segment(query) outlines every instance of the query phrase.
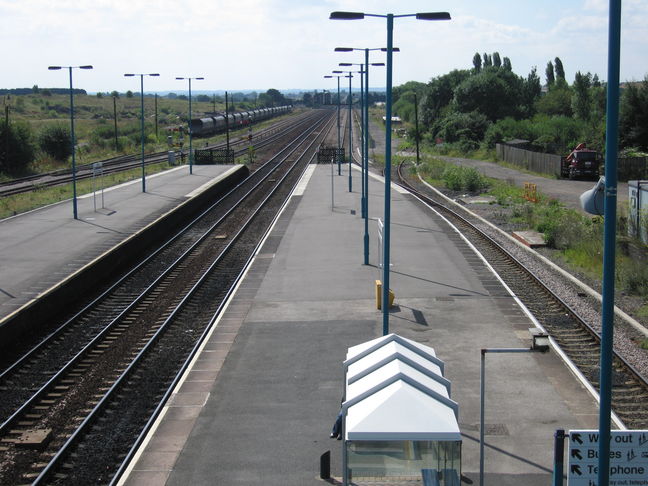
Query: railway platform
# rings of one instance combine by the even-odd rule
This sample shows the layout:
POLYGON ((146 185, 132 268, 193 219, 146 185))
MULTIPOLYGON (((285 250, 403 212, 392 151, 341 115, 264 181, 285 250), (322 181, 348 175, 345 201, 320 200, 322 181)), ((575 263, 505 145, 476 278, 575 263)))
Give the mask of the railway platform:
MULTIPOLYGON (((370 264, 364 266, 359 172, 353 171, 353 192, 349 192, 347 166, 340 177, 327 166, 311 165, 275 224, 219 320, 119 484, 131 486, 238 485, 297 485, 338 484, 341 477, 341 442, 329 438, 343 391, 343 363, 347 348, 382 335, 382 315, 375 305, 375 281, 382 278, 378 255, 377 218, 383 218, 383 185, 381 177, 369 178, 370 264), (332 480, 319 480, 320 456, 330 450, 332 480)), ((480 349, 488 347, 529 347, 532 322, 492 272, 457 233, 447 229, 431 211, 413 197, 394 189, 392 193, 391 260, 391 286, 396 298, 390 313, 390 331, 433 347, 446 366, 445 375, 452 383, 452 399, 459 403, 459 422, 463 439, 462 484, 479 484, 480 349)), ((597 403, 553 352, 488 355, 486 369, 485 484, 538 486, 550 484, 553 459, 553 436, 556 429, 597 428, 597 403)))
POLYGON ((0 322, 104 253, 138 232, 163 215, 202 191, 234 168, 232 166, 214 165, 195 165, 190 176, 188 166, 182 166, 157 174, 147 176, 147 193, 141 192, 141 180, 136 180, 101 192, 99 184, 96 193, 85 195, 78 198, 78 220, 73 219, 72 201, 66 201, 12 217, 0 221, 0 322))

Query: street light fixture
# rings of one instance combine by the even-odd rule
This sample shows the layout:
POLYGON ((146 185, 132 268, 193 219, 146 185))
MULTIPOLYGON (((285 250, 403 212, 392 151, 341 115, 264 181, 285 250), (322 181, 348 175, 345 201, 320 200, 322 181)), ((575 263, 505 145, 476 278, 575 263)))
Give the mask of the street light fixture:
POLYGON ((142 185, 142 192, 146 192, 145 171, 145 147, 144 114, 144 95, 143 80, 144 76, 159 77, 159 73, 141 74, 126 73, 124 76, 129 77, 139 76, 141 88, 140 87, 141 110, 141 151, 142 185))
POLYGON ((391 171, 391 139, 392 83, 393 25, 394 18, 407 17, 415 17, 420 20, 451 20, 450 14, 446 12, 435 12, 398 15, 390 14, 383 15, 358 12, 343 12, 338 11, 330 13, 330 19, 337 20, 353 20, 364 19, 365 16, 387 18, 387 45, 386 50, 387 56, 386 91, 385 156, 385 199, 383 243, 384 247, 383 256, 383 280, 382 285, 383 335, 387 335, 389 331, 389 290, 390 237, 391 171))
POLYGON ((189 133, 189 164, 190 174, 194 173, 193 172, 193 164, 192 141, 192 132, 193 132, 191 124, 192 108, 192 101, 191 88, 192 80, 204 80, 204 77, 176 77, 176 80, 188 80, 189 92, 189 117, 188 121, 189 133))
POLYGON ((548 352, 550 345, 550 340, 548 334, 537 328, 530 328, 529 331, 532 339, 531 346, 527 348, 481 348, 481 355, 480 378, 480 423, 479 452, 480 456, 479 470, 480 486, 484 486, 484 445, 485 423, 485 357, 487 353, 517 353, 540 352, 548 352))
POLYGON ((60 70, 64 68, 69 69, 70 99, 71 136, 72 167, 73 197, 73 215, 74 219, 78 219, 77 195, 76 184, 76 164, 75 149, 76 145, 74 123, 74 107, 73 84, 72 70, 75 68, 88 70, 89 69, 93 69, 93 65, 84 65, 82 66, 49 66, 48 70, 60 70))

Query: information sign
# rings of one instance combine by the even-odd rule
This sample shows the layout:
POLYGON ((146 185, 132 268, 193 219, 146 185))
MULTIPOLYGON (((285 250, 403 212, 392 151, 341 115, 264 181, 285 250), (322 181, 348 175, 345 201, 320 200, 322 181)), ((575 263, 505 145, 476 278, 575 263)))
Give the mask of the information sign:
MULTIPOLYGON (((610 444, 609 475, 609 486, 648 486, 648 430, 633 430, 631 431, 611 431, 610 444)), ((599 434, 598 430, 574 430, 569 432, 569 453, 568 486, 598 486, 598 468, 599 434)))

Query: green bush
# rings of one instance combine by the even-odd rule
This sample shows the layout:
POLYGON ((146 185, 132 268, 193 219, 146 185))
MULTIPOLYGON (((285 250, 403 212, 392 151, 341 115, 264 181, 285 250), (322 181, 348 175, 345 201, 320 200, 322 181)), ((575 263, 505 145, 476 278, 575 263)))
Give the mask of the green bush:
POLYGON ((469 167, 453 166, 449 166, 442 172, 442 179, 447 188, 455 191, 466 190, 472 192, 477 192, 487 187, 488 183, 485 177, 480 174, 476 169, 469 167))
POLYGON ((62 125, 52 125, 43 129, 39 135, 38 143, 42 151, 56 160, 63 161, 72 154, 71 141, 71 137, 69 129, 62 125))
POLYGON ((29 125, 21 122, 5 124, 3 121, 0 125, 0 172, 7 173, 19 173, 25 170, 34 159, 34 146, 32 140, 32 133, 29 125))

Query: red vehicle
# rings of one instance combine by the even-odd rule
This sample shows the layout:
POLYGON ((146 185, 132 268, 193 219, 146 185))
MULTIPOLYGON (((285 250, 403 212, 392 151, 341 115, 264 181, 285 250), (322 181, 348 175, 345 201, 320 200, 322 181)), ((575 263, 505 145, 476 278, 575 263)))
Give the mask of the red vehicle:
POLYGON ((579 143, 567 157, 562 158, 561 163, 561 176, 564 178, 575 179, 579 177, 584 177, 594 179, 598 177, 601 163, 601 157, 598 152, 587 148, 585 143, 579 143))

